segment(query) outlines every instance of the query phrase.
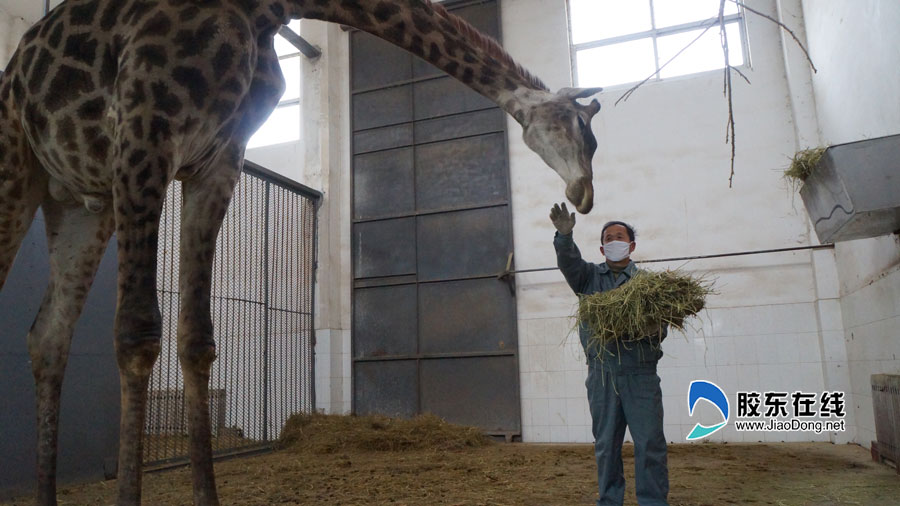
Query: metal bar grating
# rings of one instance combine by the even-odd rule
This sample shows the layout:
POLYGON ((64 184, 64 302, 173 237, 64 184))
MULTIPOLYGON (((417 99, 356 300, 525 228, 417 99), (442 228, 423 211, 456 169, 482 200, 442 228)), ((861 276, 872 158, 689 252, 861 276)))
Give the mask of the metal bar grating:
MULTIPOLYGON (((286 420, 294 413, 314 411, 314 305, 316 212, 321 195, 247 162, 218 237, 213 273, 211 310, 218 357, 213 364, 210 380, 210 411, 214 454, 232 454, 244 450, 251 451, 276 441, 286 420)), ((177 355, 177 326, 179 305, 178 266, 181 200, 181 183, 170 184, 160 224, 158 271, 158 296, 163 319, 162 350, 151 377, 145 426, 144 465, 152 468, 188 461, 188 440, 182 375, 177 355)))

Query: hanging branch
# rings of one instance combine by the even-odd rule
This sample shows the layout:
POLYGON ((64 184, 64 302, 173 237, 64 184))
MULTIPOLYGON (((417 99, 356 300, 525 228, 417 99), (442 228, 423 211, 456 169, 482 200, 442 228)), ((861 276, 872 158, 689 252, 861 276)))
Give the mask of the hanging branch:
POLYGON ((746 10, 771 21, 790 34, 793 39, 803 52, 810 66, 814 73, 818 72, 807 50, 803 44, 792 30, 784 24, 768 15, 747 6, 740 0, 728 0, 730 1, 738 6, 743 8, 746 10))
MULTIPOLYGON (((719 25, 721 42, 724 58, 724 73, 723 94, 726 98, 728 106, 728 117, 726 125, 726 144, 731 143, 731 152, 729 182, 729 189, 733 184, 736 149, 735 143, 736 139, 735 130, 731 71, 735 72, 750 85, 750 81, 744 73, 739 69, 730 65, 728 42, 724 19, 724 8, 726 0, 720 0, 718 16, 715 22, 705 27, 701 33, 654 72, 625 92, 613 105, 617 105, 621 101, 625 101, 640 87, 659 73, 664 68, 701 38, 712 26, 719 25)), ((793 31, 784 24, 768 15, 745 5, 742 0, 727 0, 752 13, 769 20, 788 32, 803 52, 813 72, 818 72, 806 48, 793 31)))
POLYGON ((720 4, 718 16, 720 31, 721 42, 723 50, 725 63, 724 72, 724 87, 723 94, 726 96, 728 105, 728 120, 726 126, 726 145, 730 142, 731 146, 730 172, 729 179, 729 188, 732 188, 734 173, 734 167, 736 150, 735 143, 736 138, 735 133, 735 129, 732 94, 731 67, 729 59, 729 52, 727 36, 724 20, 724 10, 725 0, 720 0, 720 4))
POLYGON ((627 101, 631 94, 648 81, 659 74, 663 68, 664 68, 676 58, 680 55, 704 35, 715 24, 709 24, 699 35, 656 70, 647 77, 625 92, 614 104, 614 106, 623 100, 627 101))

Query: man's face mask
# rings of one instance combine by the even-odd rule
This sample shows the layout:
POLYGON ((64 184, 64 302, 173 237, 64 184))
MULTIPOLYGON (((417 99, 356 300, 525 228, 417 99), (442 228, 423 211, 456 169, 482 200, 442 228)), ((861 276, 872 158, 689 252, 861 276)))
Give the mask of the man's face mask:
POLYGON ((611 261, 617 262, 629 257, 631 243, 622 241, 611 241, 603 245, 603 251, 606 258, 611 261))

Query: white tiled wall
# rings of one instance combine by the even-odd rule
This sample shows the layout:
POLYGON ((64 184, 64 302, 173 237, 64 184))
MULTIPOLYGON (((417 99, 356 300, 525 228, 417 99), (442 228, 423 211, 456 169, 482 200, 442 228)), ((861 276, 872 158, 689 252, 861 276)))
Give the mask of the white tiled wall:
POLYGON ((317 410, 331 414, 349 414, 351 409, 350 346, 350 330, 316 329, 315 361, 315 376, 316 406, 317 410))
POLYGON ((900 269, 894 268, 878 280, 842 297, 841 303, 845 317, 846 331, 842 334, 845 340, 853 399, 853 408, 858 432, 857 441, 867 447, 871 441, 876 440, 870 378, 872 374, 900 374, 900 269))
POLYGON ((591 423, 584 385, 587 370, 580 344, 569 318, 519 319, 519 356, 521 388, 523 439, 527 441, 562 442, 592 442, 591 423))
MULTIPOLYGON (((900 77, 900 54, 896 49, 900 41, 900 34, 894 28, 895 20, 900 18, 900 3, 871 0, 818 2, 802 0, 810 56, 819 63, 819 71, 811 77, 822 145, 827 146, 900 133, 900 115, 884 111, 898 111, 900 97, 897 88, 900 77), (877 72, 882 78, 874 80, 862 78, 877 72), (881 74, 879 69, 889 69, 887 74, 881 74)), ((849 414, 857 431, 854 440, 867 448, 875 438, 870 376, 879 373, 900 374, 900 247, 900 239, 896 234, 839 243, 835 247, 842 326, 833 321, 823 322, 826 377, 834 377, 851 392, 851 409, 849 414), (841 358, 847 361, 842 371, 841 358)), ((822 313, 835 314, 834 303, 829 301, 829 310, 822 313)))

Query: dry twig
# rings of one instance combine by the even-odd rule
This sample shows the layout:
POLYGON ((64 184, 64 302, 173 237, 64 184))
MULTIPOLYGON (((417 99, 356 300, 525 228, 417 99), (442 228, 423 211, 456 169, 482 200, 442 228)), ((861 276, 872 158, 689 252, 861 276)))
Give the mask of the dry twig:
POLYGON ((729 49, 724 19, 724 10, 725 2, 729 1, 750 12, 771 21, 790 34, 793 39, 803 52, 813 72, 818 72, 807 50, 794 32, 784 24, 768 15, 747 6, 740 0, 720 0, 719 10, 717 20, 704 28, 702 32, 683 48, 646 78, 627 90, 613 105, 617 105, 621 101, 625 101, 639 88, 648 81, 659 74, 666 66, 700 39, 712 26, 719 24, 722 48, 725 60, 723 94, 726 98, 728 106, 728 117, 726 125, 726 144, 731 144, 730 172, 729 177, 729 188, 732 188, 735 172, 734 168, 736 153, 736 140, 733 101, 733 90, 731 76, 731 71, 735 72, 750 85, 750 80, 741 70, 730 65, 729 56, 729 49))

